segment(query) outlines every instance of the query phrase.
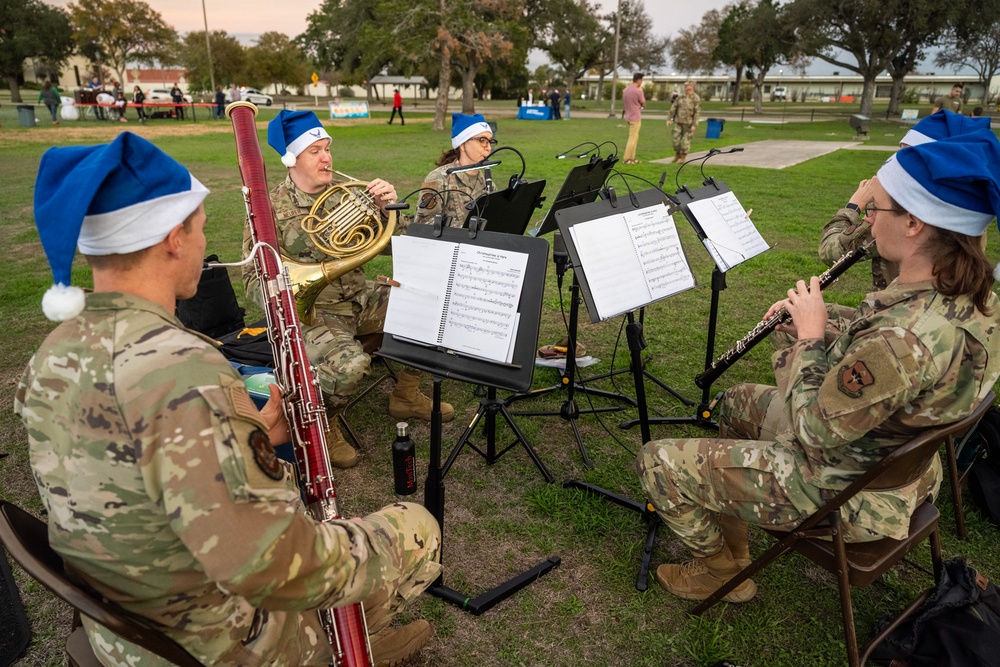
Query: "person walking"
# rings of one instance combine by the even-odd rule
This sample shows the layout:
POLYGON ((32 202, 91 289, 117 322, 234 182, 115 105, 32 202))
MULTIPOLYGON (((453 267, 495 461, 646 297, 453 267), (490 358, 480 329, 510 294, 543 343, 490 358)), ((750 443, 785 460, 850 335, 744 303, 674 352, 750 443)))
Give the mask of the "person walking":
POLYGON ((145 94, 138 85, 134 87, 133 96, 133 102, 137 107, 137 113, 140 123, 145 123, 147 118, 144 109, 145 94))
POLYGON ((550 120, 561 120, 560 107, 561 97, 557 88, 553 88, 549 96, 550 100, 551 113, 550 120))
POLYGON ((179 84, 176 82, 170 92, 173 104, 175 105, 175 118, 178 120, 184 120, 185 114, 183 105, 185 101, 184 99, 182 90, 179 88, 179 84))
POLYGON ((564 96, 563 116, 563 120, 570 120, 570 113, 572 96, 571 91, 567 89, 564 96))
POLYGON ((51 115, 53 125, 59 125, 57 117, 57 112, 60 102, 60 95, 59 91, 50 81, 46 81, 39 93, 38 101, 44 103, 51 115))
POLYGON ((403 115, 403 104, 401 95, 398 89, 395 89, 393 96, 393 109, 389 122, 387 123, 391 125, 397 113, 398 113, 401 120, 401 125, 405 125, 405 119, 403 115))
POLYGON ((217 119, 223 119, 225 116, 225 105, 226 107, 225 95, 221 85, 217 85, 216 88, 214 100, 215 104, 215 115, 217 119))
POLYGON ((645 106, 646 101, 642 89, 644 75, 640 72, 634 74, 632 84, 626 87, 622 96, 624 111, 624 117, 628 125, 628 138, 624 154, 623 164, 638 164, 639 162, 636 158, 636 153, 639 133, 641 126, 641 113, 645 106))
POLYGON ((684 94, 676 99, 669 110, 666 125, 670 126, 673 122, 672 141, 675 154, 673 162, 684 162, 688 156, 692 136, 697 127, 700 110, 700 98, 695 91, 695 85, 693 81, 687 81, 684 86, 684 94))

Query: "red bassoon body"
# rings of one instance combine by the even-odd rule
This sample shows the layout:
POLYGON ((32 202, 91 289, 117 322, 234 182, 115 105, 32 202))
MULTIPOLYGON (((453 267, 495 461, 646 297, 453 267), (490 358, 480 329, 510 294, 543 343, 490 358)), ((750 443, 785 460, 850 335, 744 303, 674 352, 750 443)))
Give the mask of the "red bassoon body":
MULTIPOLYGON (((249 102, 235 102, 225 110, 233 125, 246 209, 254 243, 258 244, 254 260, 264 298, 269 337, 275 360, 275 376, 283 393, 284 409, 289 424, 296 459, 298 479, 309 512, 317 521, 326 522, 340 518, 336 502, 336 492, 327 450, 326 435, 328 425, 325 407, 319 386, 307 357, 293 293, 287 274, 280 260, 277 230, 268 191, 265 168, 255 122, 257 108, 249 102)), ((355 604, 317 611, 332 646, 337 667, 371 667, 373 663, 362 604, 355 604)))

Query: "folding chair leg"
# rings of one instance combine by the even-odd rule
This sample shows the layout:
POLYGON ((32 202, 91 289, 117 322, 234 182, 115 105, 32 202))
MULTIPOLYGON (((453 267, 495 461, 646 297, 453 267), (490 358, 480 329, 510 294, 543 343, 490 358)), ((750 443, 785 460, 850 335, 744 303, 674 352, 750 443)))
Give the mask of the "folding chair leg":
POLYGON ((935 584, 940 583, 943 571, 942 560, 942 552, 939 533, 937 526, 929 536, 929 543, 930 543, 935 584))
POLYGON ((957 467, 957 459, 953 437, 947 437, 945 443, 946 459, 952 493, 953 506, 955 514, 956 526, 956 531, 959 538, 963 540, 967 539, 967 535, 964 518, 964 509, 962 497, 962 490, 961 481, 957 467))
POLYGON ((848 657, 849 667, 861 667, 858 651, 856 631, 853 616, 853 611, 846 553, 842 533, 839 529, 833 536, 834 546, 838 567, 837 575, 840 592, 841 607, 845 641, 848 657))

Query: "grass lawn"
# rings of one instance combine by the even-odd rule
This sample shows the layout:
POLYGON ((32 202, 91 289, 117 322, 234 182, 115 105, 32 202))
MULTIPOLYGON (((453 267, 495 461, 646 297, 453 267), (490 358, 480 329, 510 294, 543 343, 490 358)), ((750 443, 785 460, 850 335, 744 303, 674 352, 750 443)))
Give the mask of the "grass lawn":
MULTIPOLYGON (((685 614, 688 604, 663 593, 655 583, 643 594, 633 584, 646 530, 639 516, 586 494, 546 483, 520 447, 490 466, 468 449, 458 457, 446 479, 445 582, 473 597, 554 554, 561 557, 562 566, 478 618, 425 595, 412 610, 435 624, 437 635, 413 664, 443 666, 486 664, 505 666, 643 665, 703 667, 725 658, 746 666, 843 665, 844 659, 836 580, 796 556, 785 557, 758 576, 759 594, 750 604, 718 606, 699 619, 685 614)), ((64 122, 58 127, 20 128, 11 105, 0 108, 0 248, 0 303, 8 334, 0 352, 0 497, 37 512, 41 508, 28 464, 25 431, 12 412, 12 394, 28 358, 53 325, 43 317, 39 301, 52 279, 33 226, 32 191, 40 155, 50 146, 105 142, 126 128, 146 136, 190 168, 213 192, 206 201, 208 249, 226 260, 238 260, 244 215, 232 133, 228 121, 155 121, 143 126, 64 122)), ((721 301, 716 356, 741 337, 794 282, 824 270, 815 253, 822 225, 885 160, 887 152, 841 150, 781 171, 707 165, 705 172, 731 185, 772 249, 729 272, 721 301)), ((394 183, 401 196, 417 188, 449 140, 446 134, 433 132, 429 115, 414 115, 405 127, 385 125, 389 113, 378 110, 372 120, 330 122, 335 169, 366 180, 377 176, 394 183)), ((704 365, 712 265, 688 225, 678 216, 681 236, 699 287, 648 307, 645 315, 650 371, 689 398, 700 396, 692 380, 704 365)), ((638 499, 639 486, 632 469, 639 430, 621 431, 616 426, 635 412, 581 416, 579 423, 594 469, 584 467, 569 424, 556 417, 522 417, 517 420, 556 479, 580 478, 638 499)), ((583 141, 626 143, 627 129, 619 119, 577 119, 556 123, 514 121, 513 104, 485 111, 499 122, 498 139, 524 153, 526 178, 547 180, 546 195, 553 198, 571 165, 553 156, 583 141)), ((387 416, 385 391, 375 391, 348 415, 365 442, 357 468, 337 474, 344 515, 364 514, 393 501, 390 454, 395 421, 387 416)), ((19 665, 61 665, 70 612, 15 568, 36 638, 19 665)), ((900 567, 871 588, 853 591, 859 637, 865 642, 878 618, 899 611, 931 579, 920 571, 900 567)), ((719 140, 695 139, 691 152, 763 139, 848 140, 854 132, 842 121, 764 125, 729 121, 719 140)), ((942 491, 942 532, 945 557, 965 556, 991 577, 1000 573, 997 530, 969 509, 969 541, 956 540, 947 488, 942 491)), ((580 340, 601 362, 585 375, 628 365, 619 320, 593 324, 581 313, 580 340)), ((669 132, 660 121, 649 121, 641 131, 638 156, 643 162, 627 171, 655 183, 664 171, 670 188, 678 166, 649 164, 649 160, 671 156, 669 132)), ((767 344, 762 344, 720 378, 712 393, 739 382, 773 383, 767 344)), ((470 386, 446 381, 443 394, 460 415, 444 428, 444 446, 449 452, 478 406, 470 386)), ((539 344, 554 343, 565 335, 560 303, 568 303, 568 282, 561 299, 552 269, 548 271, 539 344)), ((856 306, 871 282, 867 267, 860 264, 827 291, 828 300, 856 306)), ((650 383, 647 389, 652 415, 690 416, 693 412, 650 383)), ((652 565, 686 559, 686 551, 662 528, 656 543, 652 565)), ((906 129, 898 123, 873 121, 871 143, 896 144, 906 129)), ((422 479, 426 472, 429 436, 427 425, 411 422, 422 479)), ((493 178, 501 185, 522 168, 514 153, 505 151, 493 178)), ((559 409, 563 393, 516 404, 516 409, 559 409)), ((656 439, 704 434, 695 428, 658 426, 652 431, 656 439)), ((263 146, 272 185, 284 171, 276 153, 263 146)), ((603 386, 632 394, 631 378, 620 374, 603 386)), ((534 387, 557 383, 555 370, 536 369, 534 387)), ((697 164, 683 170, 681 184, 699 185, 697 164)), ((73 282, 89 285, 89 269, 78 259, 73 282)), ((392 271, 388 257, 368 264, 371 275, 392 271)), ((751 546, 755 554, 767 547, 768 538, 754 530, 751 546)), ((931 557, 925 547, 916 558, 927 565, 931 557)), ((235 271, 233 283, 242 302, 246 303, 235 271)), ((991 258, 1000 256, 992 231, 991 258)), ((265 109, 259 118, 269 120, 277 110, 265 109)), ((501 426, 500 444, 513 436, 501 426)), ((649 186, 624 177, 637 190, 649 186)), ((578 396, 581 408, 589 407, 588 397, 578 396)), ((548 203, 534 215, 540 222, 548 203)), ((621 178, 611 184, 624 191, 621 178)))

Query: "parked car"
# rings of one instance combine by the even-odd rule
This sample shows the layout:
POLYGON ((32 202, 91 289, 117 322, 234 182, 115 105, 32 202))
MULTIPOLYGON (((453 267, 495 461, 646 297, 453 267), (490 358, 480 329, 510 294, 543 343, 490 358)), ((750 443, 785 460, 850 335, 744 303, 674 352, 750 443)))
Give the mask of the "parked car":
MULTIPOLYGON (((251 102, 257 105, 262 105, 271 106, 273 103, 273 97, 253 88, 248 88, 244 89, 241 89, 242 100, 251 102)), ((227 90, 225 98, 228 104, 232 101, 229 93, 227 90)))
MULTIPOLYGON (((173 98, 172 97, 169 89, 150 89, 147 93, 146 101, 149 102, 159 101, 166 102, 171 102, 173 98)), ((183 98, 185 102, 190 103, 193 101, 192 97, 184 93, 183 98)))
POLYGON ((784 86, 777 86, 773 89, 772 96, 772 100, 785 100, 787 97, 787 88, 784 86))

